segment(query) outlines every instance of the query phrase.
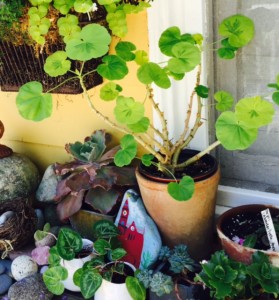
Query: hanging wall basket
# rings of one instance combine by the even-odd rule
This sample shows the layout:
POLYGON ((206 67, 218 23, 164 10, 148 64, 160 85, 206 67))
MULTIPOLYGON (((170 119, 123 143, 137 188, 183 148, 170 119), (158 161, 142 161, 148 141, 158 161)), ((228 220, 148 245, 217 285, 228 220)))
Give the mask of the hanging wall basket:
MULTIPOLYGON (((46 44, 43 48, 38 50, 26 31, 26 23, 28 19, 26 11, 28 12, 28 4, 25 9, 25 15, 20 19, 19 28, 23 28, 21 33, 20 42, 9 41, 9 35, 0 40, 0 85, 2 91, 8 91, 17 92, 22 85, 31 81, 38 81, 42 83, 44 92, 50 91, 53 93, 74 94, 78 94, 82 92, 78 79, 70 80, 56 89, 52 90, 61 83, 74 76, 69 72, 63 76, 53 77, 48 76, 44 70, 44 64, 48 56, 58 50, 65 50, 65 45, 60 36, 53 41, 53 36, 58 36, 57 27, 53 26, 50 36, 52 37, 48 39, 46 44), (24 39, 29 40, 26 43, 24 39)), ((97 11, 92 13, 90 17, 90 21, 84 16, 79 15, 79 24, 82 27, 90 23, 97 23, 107 27, 106 16, 106 12, 102 6, 97 11)), ((85 77, 85 87, 89 89, 102 83, 102 78, 96 71, 85 77)), ((95 69, 101 62, 101 58, 97 58, 86 62, 83 69, 84 74, 95 69)), ((81 62, 76 61, 72 61, 72 70, 78 69, 79 70, 81 66, 81 62)), ((13 34, 10 34, 11 39, 16 40, 13 34)))

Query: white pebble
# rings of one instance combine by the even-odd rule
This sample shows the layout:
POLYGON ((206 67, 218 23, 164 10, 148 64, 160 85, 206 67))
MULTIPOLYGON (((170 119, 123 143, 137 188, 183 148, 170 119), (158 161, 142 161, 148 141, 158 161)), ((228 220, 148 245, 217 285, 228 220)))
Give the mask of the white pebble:
POLYGON ((16 281, 18 281, 30 275, 32 275, 38 272, 38 266, 36 262, 29 256, 25 255, 21 255, 14 259, 11 266, 11 271, 13 276, 16 281))
POLYGON ((0 226, 4 225, 5 222, 15 214, 15 212, 11 211, 7 211, 1 215, 0 218, 0 226))

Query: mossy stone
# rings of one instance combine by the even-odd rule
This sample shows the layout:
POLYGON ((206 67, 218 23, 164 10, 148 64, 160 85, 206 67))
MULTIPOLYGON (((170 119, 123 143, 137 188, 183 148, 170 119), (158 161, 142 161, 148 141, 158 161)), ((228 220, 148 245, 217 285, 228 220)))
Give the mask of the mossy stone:
POLYGON ((38 169, 32 161, 26 156, 22 154, 14 153, 12 155, 4 158, 0 158, 0 202, 17 198, 23 198, 29 196, 36 191, 40 181, 40 177, 38 169))

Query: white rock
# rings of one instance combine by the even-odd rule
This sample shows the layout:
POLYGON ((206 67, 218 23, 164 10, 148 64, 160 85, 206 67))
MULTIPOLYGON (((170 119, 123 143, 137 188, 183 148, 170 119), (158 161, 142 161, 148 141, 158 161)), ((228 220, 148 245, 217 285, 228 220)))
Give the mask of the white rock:
POLYGON ((11 266, 11 271, 13 276, 16 281, 18 281, 30 275, 32 275, 38 272, 38 266, 36 262, 29 256, 25 255, 21 255, 14 259, 11 266))

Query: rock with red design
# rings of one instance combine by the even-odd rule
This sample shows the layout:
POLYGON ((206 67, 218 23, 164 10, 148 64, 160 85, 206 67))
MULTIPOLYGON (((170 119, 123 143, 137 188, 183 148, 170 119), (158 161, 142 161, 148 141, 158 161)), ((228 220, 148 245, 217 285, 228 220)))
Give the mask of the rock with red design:
POLYGON ((152 219, 147 213, 141 198, 134 190, 130 189, 125 194, 123 198, 122 203, 115 221, 116 226, 119 228, 120 232, 119 239, 122 243, 123 248, 127 251, 127 255, 122 259, 132 264, 137 268, 143 269, 147 268, 154 263, 157 259, 162 243, 160 235, 156 225, 152 219))

